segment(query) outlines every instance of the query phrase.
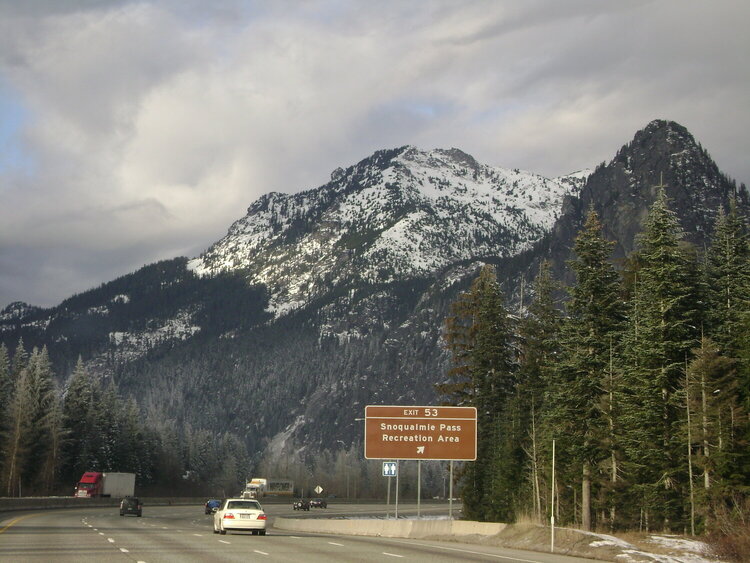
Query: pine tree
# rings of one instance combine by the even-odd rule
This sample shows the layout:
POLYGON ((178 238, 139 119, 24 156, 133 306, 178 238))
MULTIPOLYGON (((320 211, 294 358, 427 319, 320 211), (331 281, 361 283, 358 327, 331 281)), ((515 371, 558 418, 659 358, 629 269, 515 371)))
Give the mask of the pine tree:
POLYGON ((94 422, 94 404, 97 394, 97 387, 85 368, 82 359, 79 357, 74 371, 69 380, 65 391, 62 412, 64 425, 68 433, 68 439, 64 445, 64 458, 63 479, 67 482, 72 482, 80 477, 82 473, 92 468, 94 449, 92 434, 94 422))
POLYGON ((547 408, 547 423, 561 438, 574 464, 579 467, 581 488, 581 524, 584 529, 591 529, 592 492, 593 468, 611 455, 603 446, 610 433, 610 427, 601 408, 609 375, 612 341, 618 340, 624 318, 624 306, 620 296, 620 287, 618 275, 609 259, 612 244, 602 237, 602 227, 594 210, 590 208, 584 227, 575 240, 574 250, 576 258, 569 263, 576 277, 576 282, 570 290, 570 299, 567 305, 567 316, 563 325, 561 358, 551 386, 547 408))
POLYGON ((559 359, 560 349, 559 344, 562 316, 554 297, 560 285, 552 278, 550 264, 546 260, 541 265, 533 287, 533 298, 528 308, 526 316, 521 320, 519 328, 519 350, 518 395, 520 401, 521 425, 521 442, 527 458, 528 465, 532 512, 538 522, 542 522, 542 499, 548 488, 542 486, 543 461, 542 454, 544 447, 541 441, 541 414, 544 408, 543 399, 553 371, 559 359))
POLYGON ((29 406, 29 413, 32 427, 24 438, 27 445, 27 457, 24 468, 24 481, 31 490, 36 493, 43 493, 48 492, 53 483, 57 468, 50 468, 48 478, 44 477, 45 462, 48 458, 51 450, 60 436, 56 434, 62 430, 59 426, 53 427, 58 422, 52 418, 56 415, 57 394, 53 378, 52 368, 47 349, 45 347, 40 350, 34 349, 24 370, 28 376, 28 382, 31 399, 29 406))
MULTIPOLYGON (((477 461, 466 464, 462 491, 465 511, 469 517, 481 520, 496 518, 496 511, 493 506, 497 499, 492 498, 493 478, 493 459, 497 459, 499 446, 495 439, 499 419, 505 415, 504 408, 514 386, 513 364, 510 343, 511 332, 507 313, 503 305, 503 298, 492 266, 485 265, 467 293, 461 294, 451 308, 451 316, 446 320, 444 337, 448 348, 452 354, 453 367, 449 370, 449 382, 436 385, 437 390, 451 404, 477 407, 477 461)), ((507 495, 513 492, 499 487, 494 491, 496 495, 507 495)))
POLYGON ((642 234, 638 239, 638 274, 633 288, 624 375, 627 391, 623 407, 624 439, 633 503, 640 508, 649 525, 658 523, 666 529, 684 522, 683 499, 687 496, 683 490, 686 462, 679 431, 684 421, 685 411, 680 392, 683 386, 686 360, 696 343, 701 319, 699 310, 698 279, 695 257, 681 242, 682 234, 675 214, 669 208, 663 188, 650 209, 642 234))
POLYGON ((28 437, 33 429, 32 411, 33 407, 33 399, 30 380, 31 376, 28 370, 22 369, 16 382, 12 400, 9 407, 7 437, 4 458, 2 487, 7 496, 20 496, 23 490, 22 481, 25 477, 25 470, 28 454, 28 437))

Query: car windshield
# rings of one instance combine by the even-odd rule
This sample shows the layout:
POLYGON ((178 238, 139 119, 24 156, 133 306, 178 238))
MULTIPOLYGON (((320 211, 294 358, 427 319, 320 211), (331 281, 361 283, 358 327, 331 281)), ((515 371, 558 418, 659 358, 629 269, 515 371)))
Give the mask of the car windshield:
POLYGON ((257 502, 249 501, 230 501, 227 505, 227 509, 240 509, 261 510, 260 506, 257 502))

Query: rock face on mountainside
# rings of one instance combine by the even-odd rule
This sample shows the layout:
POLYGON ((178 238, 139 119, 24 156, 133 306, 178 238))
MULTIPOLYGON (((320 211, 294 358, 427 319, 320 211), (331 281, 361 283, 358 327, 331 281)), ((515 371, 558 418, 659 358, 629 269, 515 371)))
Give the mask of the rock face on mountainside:
POLYGON ((466 288, 483 261, 495 263, 507 293, 514 296, 522 278, 529 282, 541 258, 553 258, 560 275, 589 205, 599 212, 608 237, 616 241, 616 259, 630 251, 657 188, 662 182, 690 240, 701 246, 710 232, 718 209, 736 193, 743 208, 748 206, 746 190, 727 179, 684 127, 669 121, 653 121, 625 145, 609 163, 555 180, 526 172, 482 165, 458 149, 423 151, 410 147, 379 151, 347 169, 336 169, 325 186, 291 195, 271 193, 258 199, 221 239, 199 257, 160 262, 76 296, 49 310, 14 303, 0 313, 0 337, 12 351, 21 336, 26 346, 47 345, 58 374, 67 377, 80 354, 91 370, 116 382, 122 393, 135 395, 143 409, 194 428, 229 430, 244 436, 253 455, 297 451, 303 455, 331 449, 338 439, 352 444, 362 440, 360 418, 366 404, 428 404, 437 400, 433 385, 444 377, 449 360, 441 344, 441 325, 457 292, 466 288))

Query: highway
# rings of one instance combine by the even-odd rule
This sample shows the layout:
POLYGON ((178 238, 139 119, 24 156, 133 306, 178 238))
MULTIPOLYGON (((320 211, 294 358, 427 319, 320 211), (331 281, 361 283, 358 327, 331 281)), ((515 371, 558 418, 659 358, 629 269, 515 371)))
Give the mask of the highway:
MULTIPOLYGON (((144 506, 143 517, 119 516, 118 507, 37 511, 0 514, 0 561, 72 563, 127 562, 161 563, 258 561, 279 562, 297 561, 306 563, 428 561, 432 563, 463 561, 493 561, 527 563, 582 563, 590 560, 563 556, 452 542, 313 534, 294 534, 273 528, 274 516, 309 517, 371 514, 379 510, 372 505, 343 505, 301 514, 292 510, 290 505, 269 504, 264 507, 270 516, 267 536, 256 536, 246 533, 212 534, 212 517, 204 514, 203 506, 144 506)), ((403 507, 404 514, 413 511, 413 507, 403 507)), ((424 507, 423 512, 437 509, 433 507, 424 507)))

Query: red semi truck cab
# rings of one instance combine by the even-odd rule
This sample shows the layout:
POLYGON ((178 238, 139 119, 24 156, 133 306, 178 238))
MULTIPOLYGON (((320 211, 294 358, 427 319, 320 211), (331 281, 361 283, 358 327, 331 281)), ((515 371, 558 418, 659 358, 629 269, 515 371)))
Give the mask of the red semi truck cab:
POLYGON ((80 479, 76 486, 74 496, 77 497, 96 497, 101 496, 102 492, 103 477, 103 473, 99 472, 85 472, 80 479))

